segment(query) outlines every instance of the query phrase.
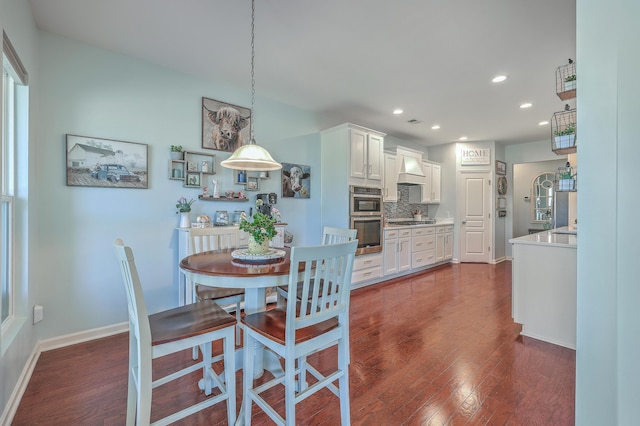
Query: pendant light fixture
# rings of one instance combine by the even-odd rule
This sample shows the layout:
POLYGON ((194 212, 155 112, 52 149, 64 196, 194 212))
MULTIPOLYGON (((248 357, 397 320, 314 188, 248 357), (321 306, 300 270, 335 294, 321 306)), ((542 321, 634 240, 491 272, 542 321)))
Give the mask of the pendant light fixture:
POLYGON ((222 167, 239 170, 262 171, 269 171, 282 169, 282 165, 274 160, 267 150, 256 144, 254 133, 255 109, 255 75, 254 77, 255 61, 254 31, 255 23, 255 0, 252 0, 251 35, 251 107, 252 115, 250 123, 250 142, 238 148, 228 159, 221 162, 222 167))

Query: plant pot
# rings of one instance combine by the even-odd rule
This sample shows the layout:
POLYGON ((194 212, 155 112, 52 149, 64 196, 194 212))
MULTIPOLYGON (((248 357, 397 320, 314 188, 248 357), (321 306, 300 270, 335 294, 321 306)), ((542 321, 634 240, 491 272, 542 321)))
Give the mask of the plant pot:
POLYGON ((180 218, 179 227, 182 228, 191 228, 190 212, 181 212, 180 214, 180 218))
POLYGON ((557 149, 561 149, 568 148, 575 146, 575 133, 573 134, 566 135, 560 136, 555 136, 554 139, 555 148, 557 149))
POLYGON ((413 215, 414 220, 417 221, 421 221, 422 219, 422 215, 420 214, 417 214, 413 215))
POLYGON ((264 254, 268 253, 270 249, 269 246, 269 239, 264 239, 262 243, 258 243, 253 236, 249 236, 248 241, 248 248, 247 252, 250 254, 264 254))
POLYGON ((171 160, 182 160, 183 158, 183 153, 181 152, 172 151, 171 150, 170 155, 171 160))
POLYGON ((571 81, 565 82, 564 83, 564 90, 565 92, 576 89, 576 80, 571 81))
POLYGON ((571 178, 567 179, 562 179, 558 180, 558 186, 557 190, 560 191, 571 191, 575 190, 575 179, 571 178))

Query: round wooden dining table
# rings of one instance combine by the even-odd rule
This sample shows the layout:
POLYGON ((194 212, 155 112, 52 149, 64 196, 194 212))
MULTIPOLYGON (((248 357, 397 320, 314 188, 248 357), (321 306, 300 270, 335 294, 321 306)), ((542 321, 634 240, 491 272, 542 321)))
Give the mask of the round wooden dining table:
MULTIPOLYGON (((198 284, 216 287, 233 288, 245 288, 245 303, 244 308, 246 315, 266 310, 266 289, 288 284, 288 280, 290 268, 290 248, 277 248, 285 252, 283 257, 275 259, 253 261, 246 261, 232 257, 232 252, 236 249, 226 249, 211 251, 190 255, 182 259, 179 266, 190 282, 194 285, 198 284)), ((279 361, 273 353, 266 351, 260 345, 255 348, 255 378, 260 377, 265 369, 276 375, 283 374, 279 361)), ((237 361, 236 365, 241 366, 242 356, 236 356, 237 361)))

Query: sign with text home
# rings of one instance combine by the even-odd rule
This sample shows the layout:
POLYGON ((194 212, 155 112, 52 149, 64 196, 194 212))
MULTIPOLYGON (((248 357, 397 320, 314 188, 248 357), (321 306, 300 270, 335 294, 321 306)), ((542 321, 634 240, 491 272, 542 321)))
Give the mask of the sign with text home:
POLYGON ((461 149, 461 165, 491 165, 491 149, 468 148, 470 149, 461 149))

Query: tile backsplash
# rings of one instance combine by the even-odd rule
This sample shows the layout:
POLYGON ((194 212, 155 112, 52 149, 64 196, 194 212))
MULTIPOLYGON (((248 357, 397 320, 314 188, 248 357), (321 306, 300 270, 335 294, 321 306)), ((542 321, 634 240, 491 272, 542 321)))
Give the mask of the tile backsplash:
POLYGON ((429 217, 428 205, 424 204, 413 204, 409 202, 409 186, 398 186, 398 202, 384 202, 384 214, 386 219, 412 218, 412 210, 416 209, 421 211, 423 216, 429 217))

